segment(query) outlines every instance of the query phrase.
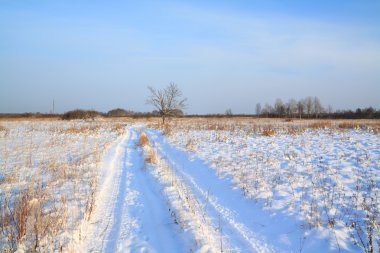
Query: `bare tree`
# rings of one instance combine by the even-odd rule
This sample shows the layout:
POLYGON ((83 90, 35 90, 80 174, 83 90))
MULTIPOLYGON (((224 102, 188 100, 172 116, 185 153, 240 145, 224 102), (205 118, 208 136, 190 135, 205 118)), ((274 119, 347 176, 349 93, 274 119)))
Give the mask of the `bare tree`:
POLYGON ((286 109, 284 104, 280 98, 277 98, 274 106, 275 111, 278 115, 278 116, 282 117, 285 113, 286 109))
POLYGON ((328 114, 332 114, 333 113, 333 109, 332 105, 328 105, 328 114))
POLYGON ((231 117, 233 114, 232 109, 228 108, 230 109, 228 109, 225 111, 225 115, 231 117))
POLYGON ((182 98, 182 93, 178 87, 176 83, 170 83, 167 87, 161 90, 157 90, 152 87, 148 87, 151 93, 149 97, 146 101, 147 104, 151 104, 157 109, 159 113, 162 118, 162 123, 165 124, 165 118, 169 116, 174 116, 183 110, 186 106, 186 98, 182 98))
POLYGON ((261 105, 262 104, 258 103, 256 105, 256 115, 259 116, 261 115, 261 105))
POLYGON ((313 106, 313 101, 312 97, 308 96, 310 97, 308 97, 305 99, 305 103, 306 111, 308 115, 309 118, 312 112, 313 106))
POLYGON ((332 105, 328 105, 328 114, 331 119, 333 113, 333 109, 332 105))
POLYGON ((274 108, 270 105, 267 103, 266 103, 263 108, 261 112, 261 115, 265 115, 267 117, 271 114, 275 112, 274 108))
POLYGON ((291 98, 286 105, 287 114, 291 117, 293 117, 297 112, 298 107, 297 106, 297 101, 295 99, 291 98))
POLYGON ((298 100, 297 106, 298 113, 299 115, 300 120, 301 118, 304 113, 304 107, 305 109, 304 103, 301 99, 299 102, 298 100))
POLYGON ((314 98, 313 105, 313 110, 316 118, 320 117, 319 116, 319 113, 320 115, 323 111, 324 110, 318 97, 315 96, 314 98))

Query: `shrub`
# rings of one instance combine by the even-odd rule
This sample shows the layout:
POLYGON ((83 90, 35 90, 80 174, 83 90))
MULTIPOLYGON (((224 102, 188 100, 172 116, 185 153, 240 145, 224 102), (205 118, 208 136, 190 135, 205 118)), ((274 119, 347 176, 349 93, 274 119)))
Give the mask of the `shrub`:
POLYGON ((112 117, 124 117, 133 115, 133 112, 129 111, 119 108, 115 109, 114 109, 107 112, 107 116, 112 117))
POLYGON ((145 133, 142 132, 140 136, 139 142, 141 146, 146 146, 149 142, 148 138, 145 133))
POLYGON ((263 134, 265 136, 273 136, 277 133, 276 132, 273 126, 271 125, 267 125, 263 127, 262 135, 263 134))
POLYGON ((84 110, 76 109, 78 110, 69 111, 63 114, 62 117, 63 120, 83 119, 94 119, 97 117, 101 117, 101 113, 98 112, 93 110, 84 110))

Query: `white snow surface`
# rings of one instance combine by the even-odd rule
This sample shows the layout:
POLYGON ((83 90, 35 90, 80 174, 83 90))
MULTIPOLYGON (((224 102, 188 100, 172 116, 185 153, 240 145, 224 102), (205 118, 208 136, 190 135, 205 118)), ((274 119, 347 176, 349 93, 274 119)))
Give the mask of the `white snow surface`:
POLYGON ((79 223, 89 215, 88 208, 92 198, 91 192, 96 189, 98 170, 103 154, 114 140, 124 132, 123 128, 124 122, 72 121, 40 120, 21 121, 0 121, 0 227, 0 248, 4 251, 20 251, 30 252, 35 246, 36 237, 38 240, 38 246, 36 250, 43 252, 64 251, 74 251, 67 246, 75 235, 75 231, 79 223), (20 200, 26 201, 25 210, 26 216, 23 233, 18 234, 19 219, 7 219, 11 213, 20 218, 20 200), (37 223, 39 228, 35 229, 37 223), (16 236, 20 237, 17 241, 16 236))
MULTIPOLYGON (((48 246, 40 246, 42 251, 60 251, 59 244, 65 252, 294 252, 362 252, 368 249, 368 229, 372 229, 374 252, 379 251, 379 230, 380 136, 362 129, 341 130, 321 129, 310 130, 294 135, 279 133, 274 136, 263 136, 259 134, 240 130, 214 130, 173 128, 170 137, 143 124, 130 124, 117 134, 107 130, 99 130, 93 137, 65 131, 64 139, 59 133, 51 142, 48 132, 40 131, 38 137, 32 137, 38 123, 9 123, 4 126, 12 130, 0 137, 0 141, 5 147, 0 161, 3 166, 1 176, 8 179, 15 169, 20 155, 23 167, 17 169, 18 173, 27 172, 24 176, 18 176, 19 182, 5 181, 0 186, 1 194, 27 184, 32 174, 25 164, 38 168, 45 157, 73 162, 85 178, 80 182, 87 186, 77 186, 69 181, 53 188, 59 197, 72 188, 78 194, 64 202, 78 207, 69 206, 68 211, 79 212, 59 236, 61 243, 48 246), (93 173, 97 173, 93 209, 88 215, 82 209, 87 206, 85 197, 91 192, 93 173), (30 134, 30 152, 35 151, 32 158, 22 153, 20 135, 30 134), (92 163, 92 154, 98 154, 92 145, 103 147, 98 163, 92 163), (76 141, 76 145, 56 145, 69 142, 65 138, 76 141), (63 156, 54 156, 48 152, 62 152, 63 156), (139 140, 146 135, 148 143, 143 144, 139 140), (70 149, 63 153, 62 146, 70 149)), ((55 123, 46 123, 45 128, 54 133, 62 128, 55 123)), ((28 200, 31 207, 37 207, 42 199, 37 196, 28 200)), ((26 251, 27 242, 17 246, 18 252, 26 251)), ((46 172, 45 180, 53 176, 46 172)), ((70 123, 63 128, 70 129, 70 123)))
POLYGON ((184 241, 180 238, 181 234, 178 227, 174 224, 161 190, 158 184, 145 168, 141 148, 138 147, 139 133, 136 128, 129 128, 126 135, 117 142, 108 152, 103 163, 102 170, 104 174, 104 179, 100 188, 97 201, 98 205, 94 215, 90 222, 86 222, 82 225, 81 232, 84 236, 77 244, 77 248, 85 252, 185 252, 184 241))
MULTIPOLYGON (((224 181, 226 186, 220 197, 216 201, 224 202, 238 199, 238 196, 229 197, 232 191, 245 196, 245 206, 233 204, 235 217, 241 217, 242 223, 275 247, 276 253, 279 249, 289 252, 362 252, 366 246, 368 251, 368 229, 372 228, 374 251, 379 250, 380 198, 379 190, 380 176, 380 136, 364 129, 351 129, 347 130, 327 129, 308 130, 297 135, 281 134, 269 137, 239 129, 229 131, 173 128, 170 140, 182 150, 186 151, 188 159, 200 163, 194 167, 201 168, 204 174, 192 177, 195 181, 204 179, 210 190, 218 191, 217 185, 224 181), (219 180, 211 180, 211 176, 205 173, 211 169, 219 180)), ((187 175, 195 172, 186 170, 187 175)))

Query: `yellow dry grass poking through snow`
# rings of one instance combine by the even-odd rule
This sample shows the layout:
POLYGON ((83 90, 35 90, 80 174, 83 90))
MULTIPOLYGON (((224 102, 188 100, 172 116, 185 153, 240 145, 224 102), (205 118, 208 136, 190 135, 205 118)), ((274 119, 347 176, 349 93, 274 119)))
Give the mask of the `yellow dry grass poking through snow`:
POLYGON ((95 207, 96 192, 98 181, 98 173, 103 153, 112 142, 123 133, 125 122, 94 122, 75 121, 69 122, 46 120, 40 121, 2 121, 0 131, 0 245, 2 252, 12 252, 16 251, 37 252, 70 251, 68 246, 75 230, 83 220, 89 220, 95 207))

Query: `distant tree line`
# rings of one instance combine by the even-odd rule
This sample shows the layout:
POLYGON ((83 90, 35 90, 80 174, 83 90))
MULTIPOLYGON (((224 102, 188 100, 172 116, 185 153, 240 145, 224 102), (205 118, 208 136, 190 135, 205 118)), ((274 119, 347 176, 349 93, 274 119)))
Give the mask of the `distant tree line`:
POLYGON ((92 110, 82 110, 78 109, 71 111, 66 112, 60 117, 64 120, 83 119, 92 119, 92 120, 99 117, 132 117, 136 118, 145 117, 156 117, 160 116, 157 112, 153 111, 154 112, 135 112, 130 110, 126 110, 121 108, 117 108, 111 110, 106 113, 96 111, 92 110))
POLYGON ((54 113, 42 113, 38 112, 34 113, 30 112, 26 112, 24 113, 0 113, 0 118, 58 118, 62 117, 62 114, 54 113))
MULTIPOLYGON (((343 119, 380 119, 380 109, 378 110, 371 107, 363 108, 358 108, 355 110, 339 110, 333 111, 331 106, 323 107, 318 97, 307 97, 301 100, 289 99, 287 102, 283 102, 280 98, 276 99, 274 105, 266 104, 263 106, 259 103, 256 104, 256 114, 233 114, 231 109, 227 109, 225 113, 217 114, 201 114, 185 115, 181 109, 172 109, 167 116, 186 117, 215 117, 219 118, 226 117, 259 117, 282 118, 300 118, 305 119, 320 118, 343 119)), ((87 119, 92 120, 99 117, 128 117, 137 118, 158 117, 162 117, 162 112, 155 110, 151 112, 137 112, 120 108, 116 108, 105 113, 92 110, 84 110, 78 109, 66 112, 62 114, 33 113, 4 113, 0 114, 0 118, 60 118, 65 120, 80 119, 87 119)))
MULTIPOLYGON (((157 111, 149 112, 136 112, 118 108, 117 109, 113 109, 105 113, 94 110, 87 110, 77 109, 66 112, 62 114, 57 113, 51 114, 53 113, 39 113, 41 112, 33 113, 30 112, 26 113, 0 113, 0 118, 59 118, 65 120, 83 119, 87 119, 91 120, 102 117, 131 117, 135 118, 154 117, 158 117, 160 116, 157 111)), ((179 112, 180 115, 183 115, 183 112, 179 112)))
POLYGON ((300 100, 290 99, 286 103, 281 100, 283 99, 277 98, 273 106, 267 103, 262 107, 260 103, 256 103, 256 115, 262 117, 274 117, 303 118, 343 118, 348 119, 371 118, 380 118, 380 110, 377 110, 371 107, 365 108, 359 108, 354 111, 350 110, 341 110, 333 111, 332 106, 324 107, 321 103, 319 97, 310 97, 310 96, 300 100))
POLYGON ((380 119, 380 109, 377 110, 371 107, 366 107, 368 108, 358 108, 354 111, 350 110, 340 110, 336 111, 330 115, 327 116, 331 116, 331 118, 342 119, 380 119))

